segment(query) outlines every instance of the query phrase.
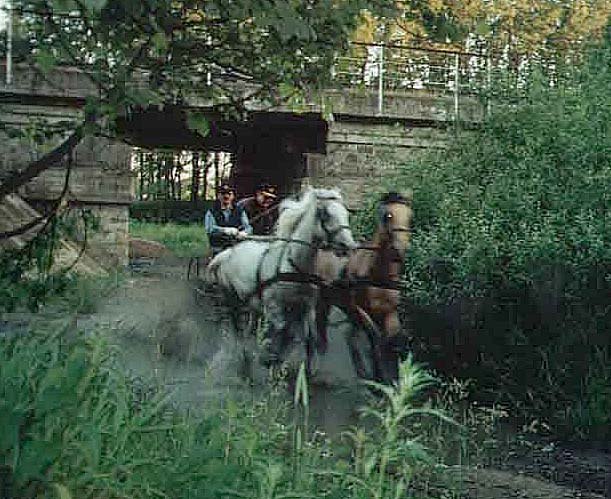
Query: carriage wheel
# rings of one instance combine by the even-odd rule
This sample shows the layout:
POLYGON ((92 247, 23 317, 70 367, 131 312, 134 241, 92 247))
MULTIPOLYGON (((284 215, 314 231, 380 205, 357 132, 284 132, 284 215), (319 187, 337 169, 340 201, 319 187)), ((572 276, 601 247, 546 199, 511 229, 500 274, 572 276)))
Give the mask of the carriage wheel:
POLYGON ((386 377, 383 367, 382 345, 383 337, 383 333, 377 325, 365 311, 360 307, 357 306, 349 310, 345 310, 353 324, 353 329, 347 338, 350 355, 358 377, 365 379, 372 379, 376 381, 385 381, 386 377), (369 369, 366 369, 364 360, 359 347, 357 335, 362 331, 366 336, 369 347, 369 351, 365 356, 369 362, 369 369))

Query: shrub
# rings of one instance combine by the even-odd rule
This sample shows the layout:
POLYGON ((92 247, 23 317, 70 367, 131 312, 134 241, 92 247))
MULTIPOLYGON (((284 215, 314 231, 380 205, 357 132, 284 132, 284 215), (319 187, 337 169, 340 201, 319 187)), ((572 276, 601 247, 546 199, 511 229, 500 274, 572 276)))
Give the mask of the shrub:
MULTIPOLYGON (((535 74, 522 101, 516 104, 495 103, 492 114, 479 131, 463 132, 446 152, 421 156, 403 165, 397 177, 388 180, 389 186, 413 189, 415 221, 413 241, 406 260, 404 317, 424 337, 434 328, 448 327, 439 334, 452 336, 465 329, 474 338, 482 363, 474 374, 493 399, 509 398, 512 403, 533 408, 571 430, 575 422, 566 418, 568 404, 583 419, 586 412, 593 429, 606 427, 600 386, 611 382, 608 372, 598 372, 602 379, 588 378, 588 366, 596 352, 609 364, 611 353, 609 334, 611 319, 608 301, 611 289, 611 63, 611 45, 593 48, 583 68, 575 71, 575 79, 553 88, 535 74), (578 402, 585 392, 588 403, 578 402), (432 313, 438 320, 423 319, 432 313)), ((468 338, 445 338, 447 348, 456 352, 468 338)))

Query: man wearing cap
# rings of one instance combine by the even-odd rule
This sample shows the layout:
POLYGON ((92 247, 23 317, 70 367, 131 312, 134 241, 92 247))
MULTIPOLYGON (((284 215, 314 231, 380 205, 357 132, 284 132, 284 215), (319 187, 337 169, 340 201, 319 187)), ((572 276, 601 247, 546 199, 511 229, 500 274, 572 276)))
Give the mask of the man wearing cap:
POLYGON ((243 239, 253 232, 246 211, 241 207, 236 205, 236 192, 234 188, 226 184, 222 184, 219 188, 218 198, 211 209, 206 212, 204 223, 210 242, 213 254, 216 254, 235 243, 236 240, 243 239))
POLYGON ((277 190, 275 186, 267 183, 262 183, 257 186, 254 196, 242 200, 238 203, 245 211, 252 226, 253 234, 258 235, 269 235, 272 231, 278 217, 277 194, 277 190))

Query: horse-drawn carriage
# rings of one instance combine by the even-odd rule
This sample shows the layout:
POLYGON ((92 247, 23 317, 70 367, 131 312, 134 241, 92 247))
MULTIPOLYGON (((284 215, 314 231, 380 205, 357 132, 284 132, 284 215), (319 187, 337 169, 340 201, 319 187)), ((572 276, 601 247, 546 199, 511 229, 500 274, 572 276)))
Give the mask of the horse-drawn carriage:
POLYGON ((372 241, 359 245, 355 244, 348 222, 348 212, 338 191, 323 189, 308 189, 297 200, 289 199, 283 201, 275 233, 269 237, 251 237, 216 255, 206 267, 205 281, 222 295, 233 320, 234 328, 248 357, 258 349, 254 335, 259 316, 264 318, 267 344, 260 358, 268 364, 280 362, 289 345, 299 339, 303 345, 308 369, 316 352, 325 353, 328 341, 328 315, 332 306, 339 307, 355 326, 347 339, 352 362, 359 376, 382 379, 393 375, 384 367, 393 363, 392 341, 400 332, 397 310, 404 253, 409 243, 409 231, 412 215, 410 198, 391 192, 382 198, 379 210, 379 221, 372 241), (355 338, 357 329, 365 330, 369 344, 368 359, 364 359, 355 338))

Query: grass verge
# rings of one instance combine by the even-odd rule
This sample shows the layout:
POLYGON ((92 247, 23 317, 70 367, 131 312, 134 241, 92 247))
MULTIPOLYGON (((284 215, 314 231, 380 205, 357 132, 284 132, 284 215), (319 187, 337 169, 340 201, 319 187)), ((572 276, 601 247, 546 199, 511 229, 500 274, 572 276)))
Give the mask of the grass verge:
POLYGON ((177 256, 182 257, 190 257, 203 256, 207 254, 209 250, 209 243, 204 229, 203 224, 184 224, 143 222, 131 219, 129 227, 130 235, 135 238, 155 241, 161 243, 165 246, 177 256))

